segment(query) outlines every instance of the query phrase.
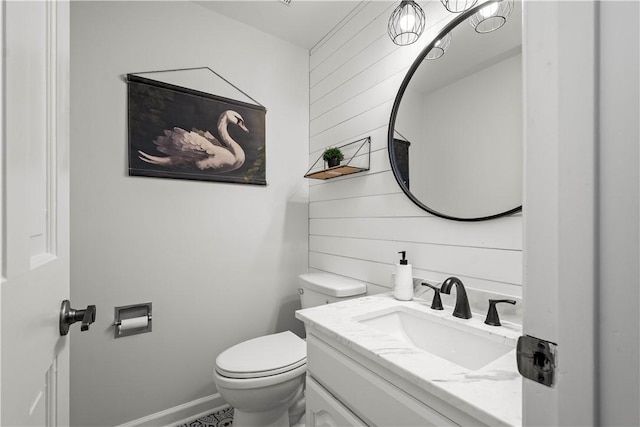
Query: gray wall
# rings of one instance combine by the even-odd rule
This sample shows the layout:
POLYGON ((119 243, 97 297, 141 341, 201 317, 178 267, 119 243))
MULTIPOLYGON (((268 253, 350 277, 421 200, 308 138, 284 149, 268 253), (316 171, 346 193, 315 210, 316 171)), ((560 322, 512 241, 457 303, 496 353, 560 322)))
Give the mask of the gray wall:
MULTIPOLYGON (((468 287, 517 296, 522 296, 522 216, 518 215, 479 223, 462 223, 439 218, 422 211, 405 196, 396 182, 390 167, 387 149, 387 130, 394 99, 407 70, 417 55, 446 22, 456 16, 446 13, 439 1, 425 4, 428 19, 425 33, 415 44, 404 47, 395 46, 387 35, 388 17, 397 3, 373 1, 361 3, 344 22, 310 52, 310 134, 309 163, 313 163, 327 146, 339 145, 371 135, 371 171, 330 180, 310 182, 310 238, 309 266, 313 269, 337 273, 368 282, 370 293, 388 291, 399 250, 406 250, 416 276, 440 282, 451 275, 459 276, 468 287)), ((454 39, 450 49, 456 48, 454 39)))
POLYGON ((302 177, 307 170, 308 110, 308 52, 188 2, 72 2, 71 169, 71 290, 74 307, 96 304, 99 316, 89 332, 75 334, 72 342, 71 423, 77 426, 115 426, 216 392, 211 372, 218 353, 241 340, 290 328, 301 334, 303 328, 293 317, 298 304, 297 275, 307 270, 308 184, 302 177), (119 77, 125 73, 208 65, 266 106, 267 187, 133 177, 127 177, 126 85, 119 77), (153 301, 153 333, 114 340, 112 327, 114 306, 153 301))

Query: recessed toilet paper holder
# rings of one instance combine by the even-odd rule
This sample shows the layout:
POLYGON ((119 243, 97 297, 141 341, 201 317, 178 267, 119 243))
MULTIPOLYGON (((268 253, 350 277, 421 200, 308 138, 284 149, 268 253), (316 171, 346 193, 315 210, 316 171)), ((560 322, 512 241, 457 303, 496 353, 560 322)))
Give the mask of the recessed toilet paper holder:
POLYGON ((115 307, 114 310, 114 337, 117 338, 145 333, 152 331, 152 303, 146 303, 115 307))

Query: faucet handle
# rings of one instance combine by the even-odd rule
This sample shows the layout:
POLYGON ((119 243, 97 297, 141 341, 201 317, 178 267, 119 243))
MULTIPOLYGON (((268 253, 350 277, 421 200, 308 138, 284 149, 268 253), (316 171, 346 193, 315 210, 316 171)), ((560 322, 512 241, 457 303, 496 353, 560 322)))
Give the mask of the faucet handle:
POLYGON ((485 322, 484 323, 489 325, 496 326, 501 326, 501 324, 498 313, 496 308, 496 304, 501 303, 508 303, 513 305, 517 304, 515 300, 507 299, 489 299, 489 307, 485 322))
POLYGON ((438 310, 443 310, 443 307, 440 294, 440 289, 437 287, 428 283, 424 282, 420 284, 423 286, 427 286, 432 289, 434 290, 434 294, 432 302, 431 309, 438 310))

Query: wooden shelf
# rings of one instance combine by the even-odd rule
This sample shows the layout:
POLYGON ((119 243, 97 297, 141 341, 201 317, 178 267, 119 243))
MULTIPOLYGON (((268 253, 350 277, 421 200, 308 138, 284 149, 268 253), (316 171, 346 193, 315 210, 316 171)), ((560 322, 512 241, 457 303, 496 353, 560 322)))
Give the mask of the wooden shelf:
POLYGON ((324 180, 355 173, 363 171, 368 169, 357 167, 345 165, 339 165, 334 167, 314 172, 307 173, 304 177, 314 179, 320 179, 324 180))
POLYGON ((370 166, 370 148, 371 140, 369 136, 361 139, 338 147, 344 154, 347 161, 340 165, 328 168, 321 168, 324 164, 321 155, 303 177, 308 178, 325 180, 369 170, 370 166))

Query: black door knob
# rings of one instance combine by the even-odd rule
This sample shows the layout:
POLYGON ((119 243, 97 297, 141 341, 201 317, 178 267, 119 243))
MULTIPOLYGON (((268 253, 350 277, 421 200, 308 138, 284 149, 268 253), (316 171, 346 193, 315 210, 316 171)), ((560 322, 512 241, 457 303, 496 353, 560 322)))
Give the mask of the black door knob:
POLYGON ((81 331, 85 331, 89 329, 89 325, 95 322, 96 314, 96 305, 89 305, 86 309, 80 310, 71 309, 70 300, 64 300, 61 305, 59 325, 60 335, 63 336, 68 334, 71 325, 79 321, 81 322, 81 331))

